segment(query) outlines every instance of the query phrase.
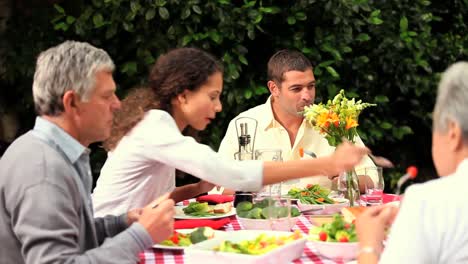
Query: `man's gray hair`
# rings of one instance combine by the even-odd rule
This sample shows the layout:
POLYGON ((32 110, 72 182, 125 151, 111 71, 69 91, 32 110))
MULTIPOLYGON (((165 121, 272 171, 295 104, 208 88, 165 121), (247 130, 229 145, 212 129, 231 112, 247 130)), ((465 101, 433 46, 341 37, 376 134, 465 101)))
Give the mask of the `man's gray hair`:
POLYGON ((433 119, 433 127, 435 131, 446 132, 448 127, 449 120, 456 122, 460 127, 463 133, 463 137, 465 141, 468 141, 468 68, 468 62, 457 62, 449 67, 443 74, 439 84, 433 119))
POLYGON ((93 90, 95 85, 95 73, 102 70, 112 72, 115 67, 113 62, 107 52, 84 42, 66 41, 64 43, 48 49, 40 54, 37 60, 33 86, 33 95, 36 111, 38 115, 50 115, 52 116, 60 114, 64 109, 62 98, 66 91, 74 90, 83 101, 87 101, 93 90))

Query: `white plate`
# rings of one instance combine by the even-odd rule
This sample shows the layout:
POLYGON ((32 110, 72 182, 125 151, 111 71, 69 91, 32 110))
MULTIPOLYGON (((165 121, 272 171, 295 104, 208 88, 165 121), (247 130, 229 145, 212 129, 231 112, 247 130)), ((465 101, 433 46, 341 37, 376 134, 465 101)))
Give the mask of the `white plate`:
POLYGON ((225 238, 220 237, 204 241, 189 247, 184 252, 187 263, 221 264, 230 264, 234 263, 251 264, 265 263, 276 264, 290 263, 294 259, 300 258, 303 253, 306 242, 306 238, 302 238, 279 247, 267 253, 259 255, 250 255, 225 252, 218 252, 213 250, 214 247, 220 244, 222 240, 229 240, 237 243, 241 241, 255 239, 258 235, 263 234, 270 236, 281 236, 293 234, 292 232, 271 231, 261 230, 263 231, 249 230, 242 230, 238 231, 225 232, 225 238))
POLYGON ((223 214, 218 214, 210 216, 195 216, 187 215, 183 212, 183 208, 188 207, 186 206, 176 206, 175 209, 176 212, 174 216, 175 219, 215 219, 228 217, 236 214, 236 209, 233 207, 232 207, 230 212, 223 214))
POLYGON ((307 211, 308 212, 303 212, 303 214, 316 215, 331 215, 336 213, 340 213, 342 208, 345 207, 349 206, 349 202, 347 199, 341 198, 334 198, 334 200, 339 203, 331 204, 308 204, 302 203, 299 200, 297 206, 299 207, 300 211, 307 211))
MULTIPOLYGON (((176 250, 183 250, 187 248, 189 246, 171 246, 159 244, 155 244, 151 247, 157 249, 176 250)), ((196 229, 195 228, 193 229, 177 229, 176 231, 183 234, 187 234, 192 232, 196 229)), ((214 237, 222 236, 220 235, 226 233, 227 232, 216 230, 214 230, 214 237)))

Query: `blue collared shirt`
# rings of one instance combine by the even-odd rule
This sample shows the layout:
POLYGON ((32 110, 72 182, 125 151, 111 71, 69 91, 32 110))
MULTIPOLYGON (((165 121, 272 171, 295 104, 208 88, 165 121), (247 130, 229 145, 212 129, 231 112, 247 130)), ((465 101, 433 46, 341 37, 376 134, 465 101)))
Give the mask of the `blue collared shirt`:
POLYGON ((37 117, 33 132, 38 137, 54 145, 64 157, 69 160, 77 172, 83 185, 84 191, 83 196, 86 197, 86 201, 89 207, 92 208, 92 202, 90 196, 93 180, 91 172, 89 155, 91 151, 57 125, 41 117, 37 117))

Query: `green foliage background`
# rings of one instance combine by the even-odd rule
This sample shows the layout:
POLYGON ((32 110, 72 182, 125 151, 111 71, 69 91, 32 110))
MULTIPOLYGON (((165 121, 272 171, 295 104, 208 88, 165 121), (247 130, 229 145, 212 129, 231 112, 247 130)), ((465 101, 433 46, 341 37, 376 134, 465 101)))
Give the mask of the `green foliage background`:
MULTIPOLYGON (((204 133, 204 140, 216 149, 230 119, 243 110, 264 102, 268 95, 266 87, 266 64, 270 56, 279 49, 287 48, 301 50, 315 65, 314 73, 317 79, 317 101, 332 97, 343 87, 349 96, 379 105, 361 114, 359 132, 364 141, 377 154, 388 156, 397 164, 397 168, 386 173, 388 187, 392 185, 408 164, 415 164, 423 168, 422 181, 433 176, 430 148, 431 116, 439 75, 450 63, 467 58, 468 52, 467 26, 463 18, 468 16, 468 0, 437 1, 423 0, 386 1, 382 0, 299 0, 295 1, 203 0, 85 0, 79 1, 54 1, 30 8, 15 8, 6 37, 9 46, 6 61, 7 72, 0 79, 3 89, 1 95, 8 106, 21 114, 23 132, 31 127, 34 117, 31 96, 31 85, 35 58, 40 51, 68 39, 87 41, 108 51, 118 67, 115 76, 119 86, 119 94, 123 97, 128 89, 144 82, 149 68, 160 54, 174 47, 193 46, 207 50, 222 60, 225 67, 223 101, 223 111, 204 133)), ((96 151, 93 157, 95 174, 103 163, 103 151, 96 151)))

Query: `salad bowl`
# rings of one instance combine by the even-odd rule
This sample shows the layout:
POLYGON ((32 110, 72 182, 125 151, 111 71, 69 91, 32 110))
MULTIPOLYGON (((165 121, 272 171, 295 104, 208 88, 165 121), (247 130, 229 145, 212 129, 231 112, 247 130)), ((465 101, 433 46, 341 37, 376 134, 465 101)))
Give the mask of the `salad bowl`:
POLYGON ((279 241, 281 237, 290 237, 296 234, 292 232, 270 231, 241 230, 237 231, 226 232, 225 236, 211 239, 191 246, 185 250, 186 259, 188 263, 221 264, 228 263, 257 264, 269 263, 272 264, 278 264, 289 263, 295 259, 300 258, 303 253, 306 242, 305 238, 299 236, 295 239, 278 246, 270 251, 256 255, 217 251, 214 249, 218 248, 227 241, 242 244, 249 240, 252 241, 258 241, 258 243, 262 243, 258 236, 276 237, 279 241))

